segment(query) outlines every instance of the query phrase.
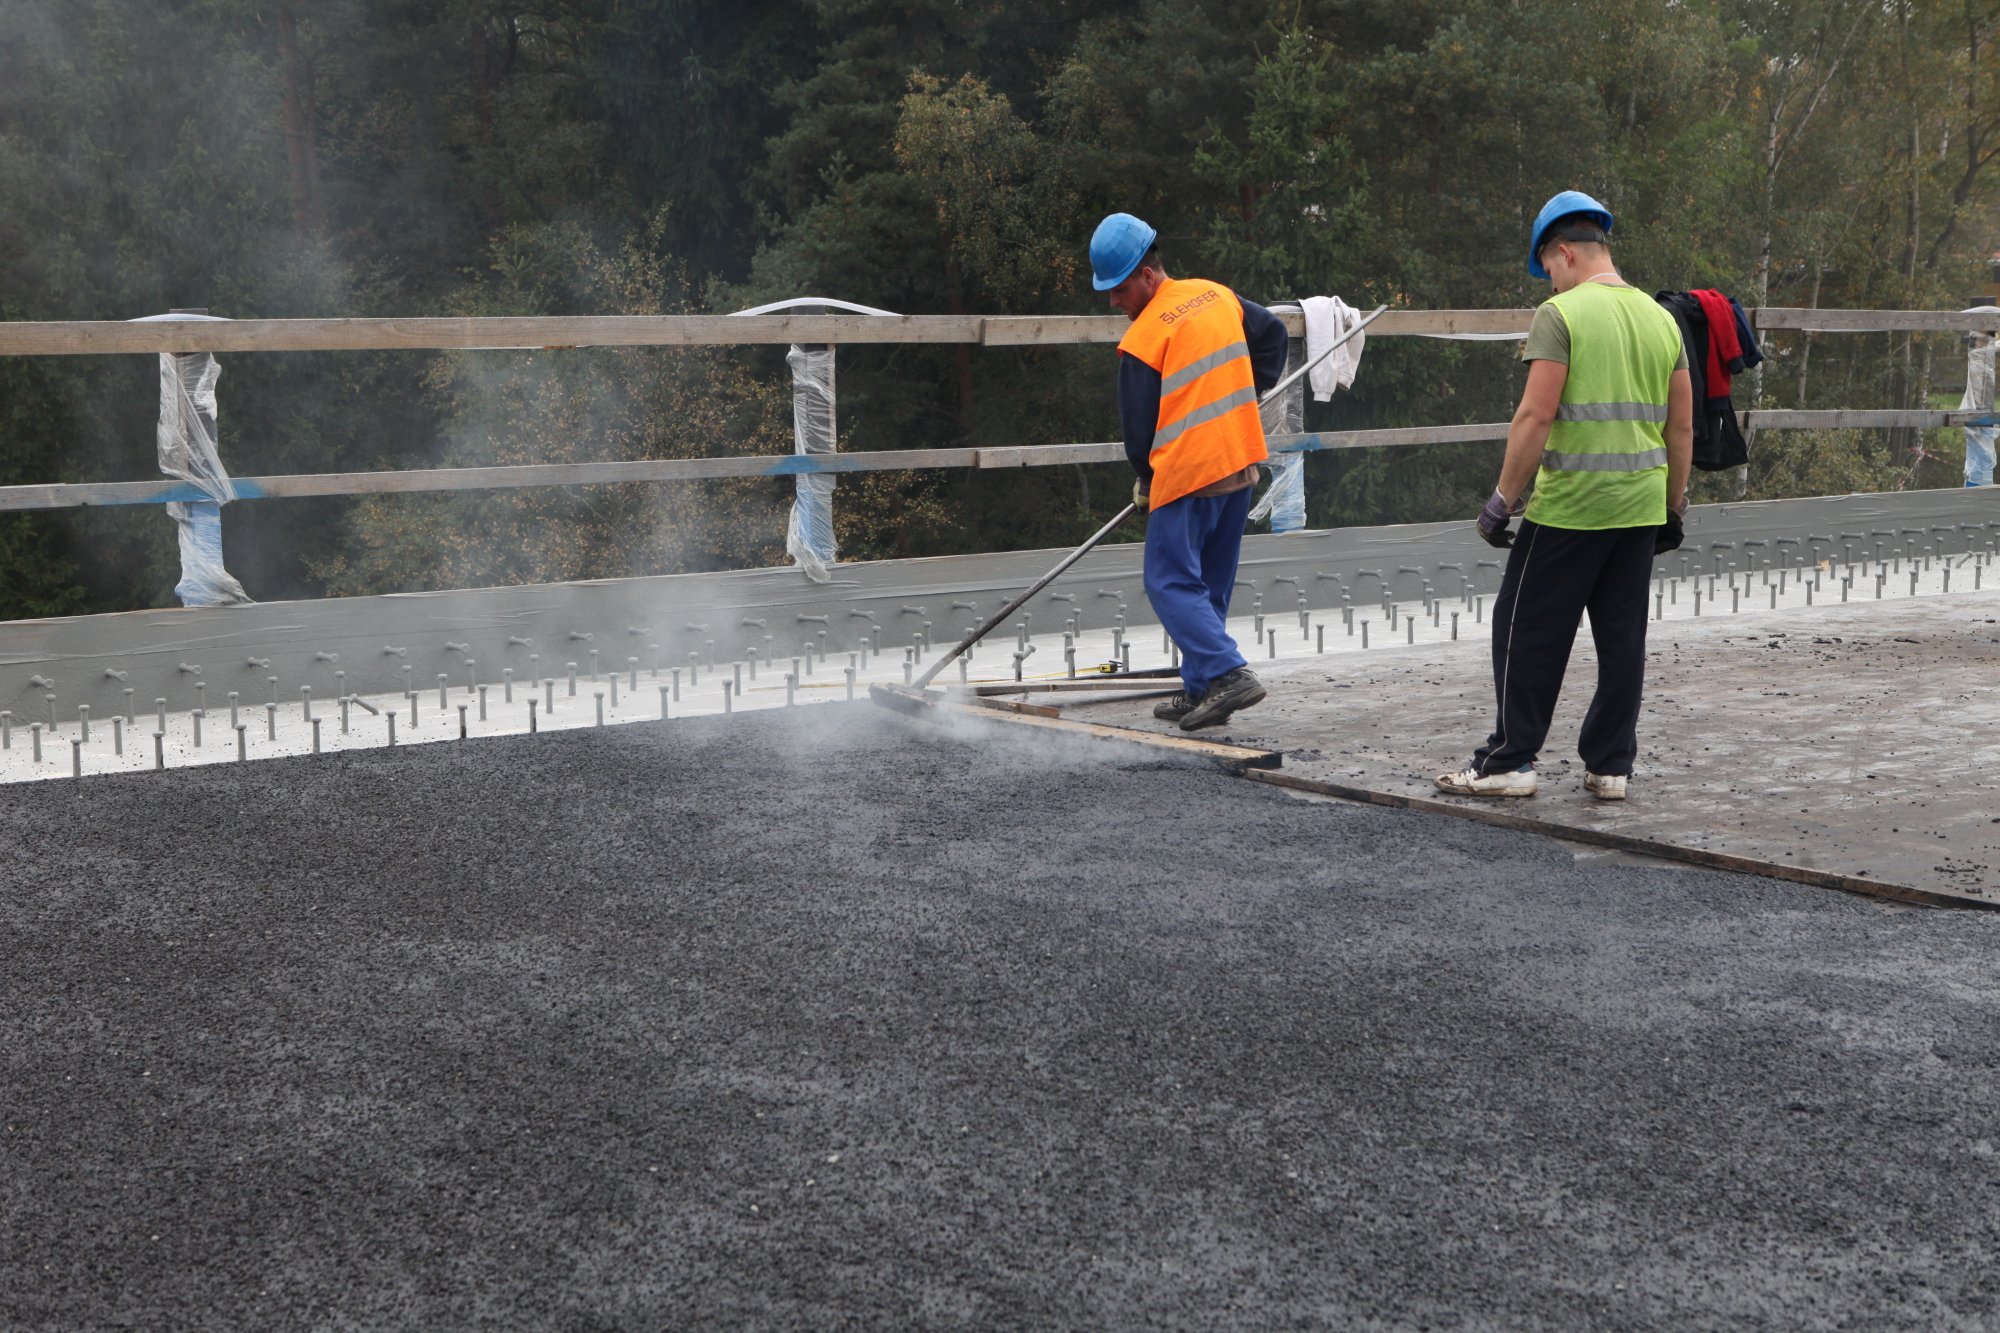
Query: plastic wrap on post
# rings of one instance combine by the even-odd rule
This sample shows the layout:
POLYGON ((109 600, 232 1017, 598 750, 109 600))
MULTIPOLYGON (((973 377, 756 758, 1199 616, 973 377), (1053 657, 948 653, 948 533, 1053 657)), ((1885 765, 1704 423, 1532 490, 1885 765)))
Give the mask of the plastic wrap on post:
MULTIPOLYGON (((1274 454, 1267 465, 1272 475, 1266 493, 1254 504, 1249 516, 1252 521, 1269 518, 1273 533, 1299 531, 1305 527, 1304 455, 1297 453, 1274 454)), ((1299 434, 1304 432, 1306 380, 1300 379, 1275 400, 1262 406, 1265 433, 1299 434)), ((1302 339, 1290 339, 1288 345, 1285 373, 1289 374, 1303 364, 1306 350, 1302 339)), ((1274 305, 1273 310, 1282 313, 1298 308, 1274 305)))
MULTIPOLYGON (((220 506, 237 498, 235 488, 219 457, 216 389, 220 367, 212 353, 161 354, 160 359, 160 412, 156 434, 157 460, 162 473, 195 486, 211 498, 204 501, 170 503, 164 507, 177 526, 182 575, 175 592, 185 606, 246 605, 253 600, 223 565, 220 506)), ((205 312, 176 311, 136 322, 212 320, 205 312)))
POLYGON ((161 411, 157 429, 158 464, 162 473, 197 486, 219 504, 236 500, 237 493, 219 457, 217 430, 217 384, 220 368, 216 358, 210 353, 162 354, 160 358, 160 391, 161 411))
POLYGON ((223 564, 220 506, 212 501, 171 502, 165 506, 168 515, 177 525, 181 575, 175 591, 182 604, 189 607, 250 604, 252 600, 223 564))
MULTIPOLYGON (((1960 405, 1961 410, 1974 410, 1992 414, 1995 403, 1995 369, 1996 345, 1991 335, 1973 334, 1968 355, 1966 386, 1960 405)), ((1964 482, 1966 486, 1992 485, 1994 480, 1996 434, 2000 436, 2000 429, 1989 426, 1965 426, 1965 447, 1964 482)))
POLYGON ((182 574, 175 591, 183 605, 189 607, 247 604, 252 601, 238 580, 226 570, 223 562, 220 505, 236 498, 236 492, 218 453, 216 385, 220 367, 213 354, 199 353, 160 355, 161 411, 157 431, 158 462, 163 473, 192 484, 214 498, 208 501, 169 503, 167 513, 177 524, 182 574))
MULTIPOLYGON (((834 454, 835 350, 831 347, 809 349, 793 344, 786 359, 793 375, 794 393, 795 454, 834 454)), ((830 475, 798 475, 787 535, 787 552, 813 582, 829 581, 829 566, 838 558, 831 511, 836 479, 830 475)))

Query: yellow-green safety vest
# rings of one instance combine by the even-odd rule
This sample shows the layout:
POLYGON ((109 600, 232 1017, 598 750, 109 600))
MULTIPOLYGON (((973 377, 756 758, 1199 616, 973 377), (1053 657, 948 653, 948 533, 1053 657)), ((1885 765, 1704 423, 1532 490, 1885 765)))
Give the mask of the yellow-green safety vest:
POLYGON ((1668 416, 1669 386, 1683 347, 1677 323, 1650 295, 1637 289, 1587 282, 1550 298, 1568 326, 1570 347, 1568 374, 1525 517, 1538 525, 1580 530, 1659 526, 1666 521, 1667 455, 1664 432, 1668 416))

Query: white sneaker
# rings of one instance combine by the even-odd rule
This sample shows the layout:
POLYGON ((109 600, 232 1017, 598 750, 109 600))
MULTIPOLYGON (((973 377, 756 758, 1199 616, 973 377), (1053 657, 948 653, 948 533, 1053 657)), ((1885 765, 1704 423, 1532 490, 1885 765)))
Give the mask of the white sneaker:
POLYGON ((1456 772, 1439 775, 1434 782, 1440 791, 1462 795, 1502 797, 1533 797, 1537 788, 1536 772, 1531 768, 1482 776, 1475 768, 1470 767, 1456 772))
POLYGON ((1621 801, 1626 799, 1627 777, 1623 775, 1600 775, 1586 771, 1584 782, 1585 788, 1600 800, 1609 801, 1621 801))

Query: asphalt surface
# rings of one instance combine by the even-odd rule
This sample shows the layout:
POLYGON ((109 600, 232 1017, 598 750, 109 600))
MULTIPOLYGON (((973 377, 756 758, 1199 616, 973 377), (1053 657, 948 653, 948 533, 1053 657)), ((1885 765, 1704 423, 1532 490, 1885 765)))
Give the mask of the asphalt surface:
POLYGON ((383 1327, 1977 1328, 1997 1323, 2000 915, 1908 909, 1777 882, 1575 856, 1564 845, 1451 820, 1298 798, 1140 751, 930 731, 866 704, 0 789, 9 865, 0 900, 0 1328, 383 1327))

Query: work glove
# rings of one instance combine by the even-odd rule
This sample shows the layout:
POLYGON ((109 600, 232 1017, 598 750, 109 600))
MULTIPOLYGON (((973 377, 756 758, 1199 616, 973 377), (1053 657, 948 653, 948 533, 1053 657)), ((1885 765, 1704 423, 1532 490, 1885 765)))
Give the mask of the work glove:
POLYGON ((1135 478, 1132 494, 1132 503, 1141 514, 1149 511, 1149 497, 1147 481, 1143 478, 1135 478))
POLYGON ((1520 512, 1523 506, 1510 504, 1497 488, 1477 517, 1476 524, 1480 535, 1491 546, 1502 549, 1511 547, 1515 536, 1509 529, 1510 518, 1520 512))
POLYGON ((1667 514, 1666 521, 1657 531, 1655 541, 1655 555, 1660 555, 1680 548, 1684 539, 1683 516, 1670 508, 1667 514))

